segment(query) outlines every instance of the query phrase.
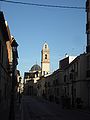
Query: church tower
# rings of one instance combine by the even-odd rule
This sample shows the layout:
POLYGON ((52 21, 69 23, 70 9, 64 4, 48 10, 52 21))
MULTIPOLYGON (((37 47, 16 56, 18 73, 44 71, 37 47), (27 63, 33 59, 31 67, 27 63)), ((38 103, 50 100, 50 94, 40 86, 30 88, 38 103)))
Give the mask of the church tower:
POLYGON ((42 49, 41 54, 41 66, 42 72, 42 76, 45 75, 49 74, 50 72, 50 51, 47 43, 45 42, 42 49))

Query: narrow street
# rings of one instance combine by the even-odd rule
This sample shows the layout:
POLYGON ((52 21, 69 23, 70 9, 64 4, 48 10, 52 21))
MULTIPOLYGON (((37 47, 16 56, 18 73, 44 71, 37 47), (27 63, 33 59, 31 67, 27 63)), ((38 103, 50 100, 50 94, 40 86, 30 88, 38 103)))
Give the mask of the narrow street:
POLYGON ((77 110, 79 111, 74 110, 62 109, 60 106, 60 105, 48 102, 49 101, 46 101, 34 98, 27 96, 23 96, 21 106, 21 120, 68 120, 66 119, 73 120, 90 120, 90 114, 86 112, 84 112, 77 110))

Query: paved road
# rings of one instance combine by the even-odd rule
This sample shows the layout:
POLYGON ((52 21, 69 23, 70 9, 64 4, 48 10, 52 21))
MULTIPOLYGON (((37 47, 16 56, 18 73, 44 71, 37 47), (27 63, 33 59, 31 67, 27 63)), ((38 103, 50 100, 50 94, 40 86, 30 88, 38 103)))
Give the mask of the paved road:
POLYGON ((22 110, 21 116, 22 120, 90 120, 90 114, 83 112, 72 110, 60 109, 62 108, 58 105, 51 103, 40 100, 38 100, 34 98, 26 96, 25 95, 22 99, 21 112, 22 110))

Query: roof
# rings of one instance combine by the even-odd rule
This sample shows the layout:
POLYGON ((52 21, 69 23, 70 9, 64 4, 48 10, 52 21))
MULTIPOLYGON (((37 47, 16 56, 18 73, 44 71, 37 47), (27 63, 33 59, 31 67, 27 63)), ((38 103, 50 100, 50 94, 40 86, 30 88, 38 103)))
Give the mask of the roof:
POLYGON ((41 67, 37 64, 33 65, 30 71, 41 71, 41 67))

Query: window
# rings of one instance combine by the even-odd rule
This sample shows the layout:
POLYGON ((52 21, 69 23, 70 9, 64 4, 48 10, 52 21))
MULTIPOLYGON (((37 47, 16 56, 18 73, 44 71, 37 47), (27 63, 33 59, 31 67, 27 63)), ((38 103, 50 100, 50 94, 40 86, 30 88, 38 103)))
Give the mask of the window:
POLYGON ((70 74, 70 80, 74 79, 73 78, 73 74, 71 72, 70 74))
POLYGON ((43 75, 45 75, 45 71, 43 71, 43 75))
POLYGON ((36 77, 38 77, 38 70, 36 73, 36 77))
POLYGON ((66 75, 64 75, 64 82, 66 82, 66 75))
POLYGON ((45 54, 45 59, 47 59, 47 54, 45 54))
POLYGON ((87 70, 86 73, 87 77, 90 77, 90 70, 87 70))
POLYGON ((45 50, 47 47, 47 45, 45 45, 45 50))

